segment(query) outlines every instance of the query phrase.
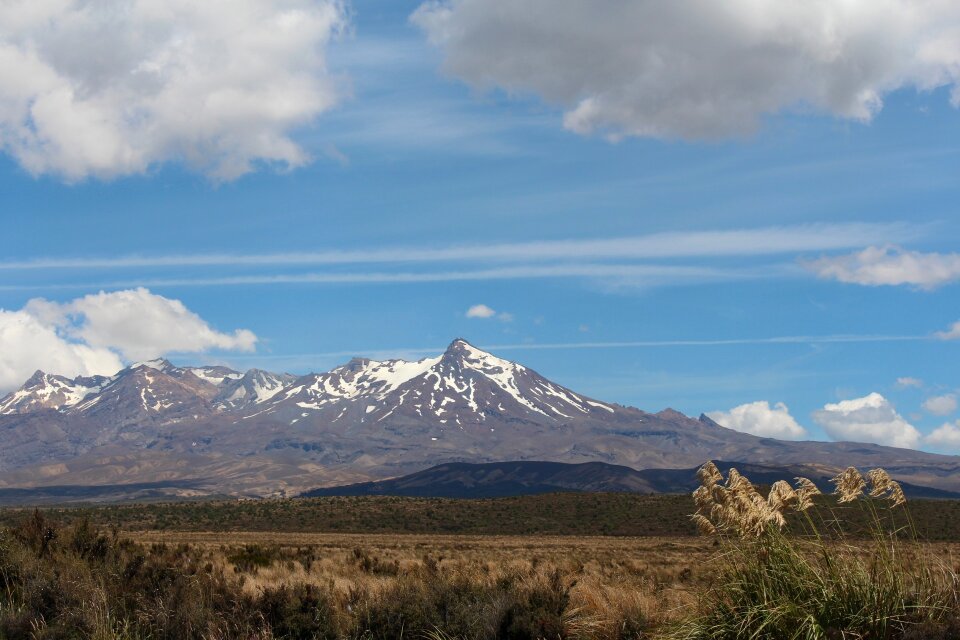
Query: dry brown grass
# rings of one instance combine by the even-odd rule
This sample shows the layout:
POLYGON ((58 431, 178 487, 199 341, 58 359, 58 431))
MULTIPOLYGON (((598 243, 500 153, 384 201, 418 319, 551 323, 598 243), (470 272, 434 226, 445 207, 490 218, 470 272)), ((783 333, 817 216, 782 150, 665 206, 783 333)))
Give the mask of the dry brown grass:
MULTIPOLYGON (((170 531, 101 532, 67 527, 55 533, 48 548, 43 519, 11 536, 0 535, 0 576, 16 587, 6 598, 0 592, 0 638, 60 638, 56 634, 76 629, 97 631, 104 640, 144 638, 327 638, 339 640, 388 640, 404 629, 403 637, 436 638, 487 638, 609 640, 666 638, 701 608, 705 594, 714 593, 724 585, 725 558, 731 556, 722 539, 682 537, 521 536, 170 531), (50 625, 47 633, 35 634, 35 625, 50 625)), ((906 549, 960 569, 960 544, 938 543, 906 549)), ((737 537, 736 547, 751 561, 750 549, 769 552, 769 543, 737 537)), ((834 558, 845 558, 857 542, 824 540, 834 558)), ((794 501, 785 489, 776 491, 772 501, 794 501)), ((870 548, 863 547, 863 559, 870 559, 870 548)), ((768 566, 773 555, 759 561, 768 566)))
POLYGON ((332 586, 339 593, 382 590, 431 563, 446 572, 463 576, 474 583, 491 583, 506 575, 522 575, 543 580, 558 570, 566 583, 571 584, 571 626, 583 630, 582 637, 618 637, 613 627, 631 619, 665 622, 693 601, 693 588, 708 581, 711 569, 710 558, 715 552, 713 541, 700 538, 630 538, 553 536, 549 537, 507 536, 314 534, 247 532, 234 533, 145 531, 127 534, 140 544, 188 544, 203 551, 207 559, 243 581, 243 589, 251 594, 285 584, 302 583, 332 586), (268 565, 252 569, 232 563, 229 556, 255 546, 272 559, 268 565))
MULTIPOLYGON (((212 561, 226 568, 228 573, 243 578, 243 589, 252 594, 293 582, 332 586, 337 593, 384 592, 405 575, 421 573, 425 563, 434 563, 445 572, 460 575, 474 583, 492 583, 505 575, 523 575, 532 580, 545 580, 558 569, 564 582, 572 585, 567 625, 570 637, 593 638, 636 637, 623 627, 641 619, 648 628, 659 628, 688 614, 702 589, 716 581, 718 548, 712 538, 621 538, 594 536, 494 536, 291 533, 242 532, 238 533, 145 531, 129 534, 140 544, 189 544, 204 551, 212 561), (252 571, 237 567, 227 557, 247 546, 261 547, 278 558, 266 566, 252 571), (370 559, 365 566, 358 558, 370 559)), ((960 543, 931 543, 921 545, 916 552, 940 558, 947 565, 960 569, 960 543)))

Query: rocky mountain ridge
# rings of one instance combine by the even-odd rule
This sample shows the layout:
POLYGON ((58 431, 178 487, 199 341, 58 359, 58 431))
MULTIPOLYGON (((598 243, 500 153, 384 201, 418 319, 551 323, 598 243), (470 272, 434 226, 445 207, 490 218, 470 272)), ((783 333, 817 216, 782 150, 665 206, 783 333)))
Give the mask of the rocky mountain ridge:
POLYGON ((670 409, 655 413, 591 399, 551 381, 522 365, 498 357, 457 339, 440 355, 415 361, 355 359, 328 372, 297 377, 255 370, 242 373, 223 367, 177 367, 165 360, 137 363, 110 377, 72 379, 40 372, 0 402, 0 488, 147 485, 159 492, 166 481, 172 495, 283 495, 316 487, 396 477, 441 464, 459 462, 546 461, 570 463, 601 462, 639 469, 688 468, 712 458, 774 465, 795 464, 816 465, 826 472, 849 465, 883 466, 914 484, 960 491, 960 458, 858 443, 787 442, 761 438, 727 429, 703 416, 697 420, 670 409))

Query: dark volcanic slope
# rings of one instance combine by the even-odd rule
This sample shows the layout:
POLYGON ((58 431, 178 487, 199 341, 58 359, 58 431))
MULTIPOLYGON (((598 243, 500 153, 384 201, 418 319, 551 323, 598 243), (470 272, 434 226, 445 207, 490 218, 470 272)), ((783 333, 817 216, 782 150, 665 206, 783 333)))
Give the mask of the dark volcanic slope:
MULTIPOLYGON (((501 462, 507 460, 577 463, 600 462, 638 469, 690 469, 711 458, 778 467, 809 465, 825 477, 846 466, 886 467, 898 480, 960 492, 960 458, 867 444, 776 441, 729 430, 704 417, 695 420, 670 409, 655 413, 591 399, 555 383, 524 366, 489 354, 462 340, 455 340, 442 355, 417 361, 356 359, 327 373, 296 377, 253 370, 244 374, 221 367, 180 368, 161 360, 134 365, 110 377, 68 379, 39 372, 20 389, 0 401, 0 488, 168 483, 171 495, 294 495, 310 488, 400 476, 440 464, 501 462)), ((619 479, 643 491, 641 479, 619 479)))
MULTIPOLYGON (((635 470, 628 467, 597 462, 576 464, 534 461, 509 462, 480 464, 458 463, 439 465, 423 471, 394 479, 315 489, 304 493, 302 497, 387 495, 392 496, 461 498, 487 498, 526 495, 568 491, 584 492, 689 493, 697 487, 696 468, 635 470)), ((817 474, 815 469, 800 467, 772 467, 740 463, 718 462, 718 467, 725 472, 735 466, 756 484, 769 485, 778 480, 792 481, 799 475, 810 478, 825 492, 832 490, 828 477, 817 474)), ((904 483, 904 489, 910 498, 960 498, 960 494, 904 483)))
POLYGON ((482 464, 450 463, 398 478, 380 481, 317 489, 303 493, 303 497, 382 495, 426 497, 477 498, 512 496, 567 491, 655 493, 657 489, 639 472, 628 467, 597 462, 574 464, 538 461, 515 461, 482 464))

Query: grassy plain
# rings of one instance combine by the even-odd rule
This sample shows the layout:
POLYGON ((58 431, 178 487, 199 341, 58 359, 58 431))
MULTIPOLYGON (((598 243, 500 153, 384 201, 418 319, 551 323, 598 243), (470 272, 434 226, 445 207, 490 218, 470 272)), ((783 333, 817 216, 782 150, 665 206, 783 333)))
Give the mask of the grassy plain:
MULTIPOLYGON (((321 638, 353 640, 412 638, 443 639, 546 639, 621 640, 647 638, 776 638, 785 636, 710 632, 688 624, 698 612, 715 615, 737 605, 741 613, 724 618, 737 624, 744 611, 760 611, 753 628, 793 628, 789 616, 819 588, 838 616, 804 637, 960 639, 960 606, 954 581, 960 572, 960 503, 918 500, 891 512, 884 501, 861 499, 845 506, 824 495, 808 514, 824 525, 824 534, 840 522, 853 537, 825 543, 793 543, 772 531, 758 542, 696 536, 690 520, 691 497, 571 493, 485 500, 447 500, 378 497, 124 505, 0 511, 0 639, 91 638, 110 640, 149 638, 321 638), (871 524, 881 521, 889 532, 908 525, 923 541, 878 545, 869 538, 871 524), (931 559, 937 564, 936 585, 918 585, 909 572, 931 559), (878 593, 894 615, 863 620, 878 593), (783 612, 765 600, 768 587, 788 595, 783 612), (845 569, 836 576, 817 568, 817 554, 845 569), (833 635, 853 620, 870 635, 833 635), (885 575, 894 580, 882 593, 869 589, 885 575), (917 594, 936 594, 936 605, 916 604, 917 594), (769 580, 762 598, 743 589, 769 580), (845 612, 834 603, 838 592, 857 612, 845 612)), ((791 514, 792 528, 803 525, 791 514)))

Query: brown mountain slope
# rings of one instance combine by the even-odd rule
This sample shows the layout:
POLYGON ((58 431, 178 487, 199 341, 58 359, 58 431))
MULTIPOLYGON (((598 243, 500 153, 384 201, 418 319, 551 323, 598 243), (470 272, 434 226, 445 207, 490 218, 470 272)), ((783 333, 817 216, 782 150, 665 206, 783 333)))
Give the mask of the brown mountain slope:
MULTIPOLYGON (((0 488, 63 485, 84 485, 170 482, 172 493, 209 494, 264 495, 297 493, 314 487, 401 476, 444 463, 465 462, 540 461, 574 463, 601 462, 639 469, 693 468, 709 458, 775 466, 810 464, 828 475, 850 464, 863 467, 884 466, 902 481, 948 490, 960 490, 960 458, 868 444, 782 441, 761 438, 723 428, 707 418, 693 419, 671 410, 653 413, 594 400, 547 380, 534 371, 455 340, 443 355, 414 362, 357 359, 326 374, 292 377, 239 373, 221 369, 178 368, 164 361, 131 366, 87 393, 73 393, 68 404, 0 415, 0 488)), ((14 392, 19 406, 30 406, 29 388, 14 392)))

